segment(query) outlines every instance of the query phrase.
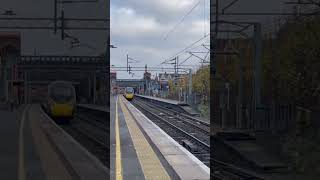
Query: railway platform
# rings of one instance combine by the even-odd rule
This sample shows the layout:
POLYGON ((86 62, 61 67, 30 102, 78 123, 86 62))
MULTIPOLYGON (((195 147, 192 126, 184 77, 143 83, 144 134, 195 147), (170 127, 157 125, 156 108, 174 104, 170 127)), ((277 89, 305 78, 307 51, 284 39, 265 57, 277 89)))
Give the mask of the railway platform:
POLYGON ((210 179, 210 169, 183 147, 163 131, 122 96, 113 96, 111 99, 111 106, 110 113, 111 117, 110 130, 110 141, 111 147, 110 151, 111 161, 110 167, 111 175, 111 179, 157 179, 161 180, 170 179, 184 179, 189 180, 196 179, 200 180, 210 179))
POLYGON ((49 179, 69 180, 78 179, 108 179, 109 175, 109 170, 105 168, 74 140, 69 136, 42 112, 40 105, 32 104, 24 105, 13 111, 7 111, 1 110, 0 115, 2 124, 0 137, 1 141, 0 146, 0 164, 1 170, 0 175, 0 179, 38 180, 49 179))

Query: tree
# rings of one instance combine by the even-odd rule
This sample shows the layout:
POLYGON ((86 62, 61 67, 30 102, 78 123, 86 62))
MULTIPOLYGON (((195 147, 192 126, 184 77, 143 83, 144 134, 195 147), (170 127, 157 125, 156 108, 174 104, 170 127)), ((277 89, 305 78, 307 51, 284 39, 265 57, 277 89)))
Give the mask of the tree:
POLYGON ((192 78, 193 78, 192 83, 193 81, 192 87, 193 85, 193 90, 196 94, 200 94, 202 98, 202 103, 206 104, 207 102, 208 104, 208 99, 210 91, 210 71, 209 66, 204 66, 206 67, 201 68, 194 74, 192 78))
POLYGON ((319 60, 320 54, 320 47, 319 43, 320 37, 320 31, 319 18, 314 17, 294 22, 289 21, 285 24, 277 35, 274 45, 270 47, 266 47, 265 49, 263 61, 264 82, 265 92, 272 92, 272 96, 278 100, 283 101, 293 101, 294 103, 302 105, 306 107, 317 105, 319 97, 314 97, 319 93, 316 93, 320 83, 320 72, 319 74, 320 64, 319 60))

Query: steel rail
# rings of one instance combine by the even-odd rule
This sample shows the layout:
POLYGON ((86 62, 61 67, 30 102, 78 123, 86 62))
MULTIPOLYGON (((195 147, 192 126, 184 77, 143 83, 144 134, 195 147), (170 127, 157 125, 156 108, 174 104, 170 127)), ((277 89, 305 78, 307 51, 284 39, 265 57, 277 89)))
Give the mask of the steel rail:
POLYGON ((96 127, 104 131, 109 132, 109 129, 103 126, 107 126, 105 125, 107 124, 103 123, 95 118, 90 118, 90 121, 88 117, 85 117, 82 115, 77 114, 76 116, 77 118, 78 119, 88 124, 92 124, 91 125, 96 127))
MULTIPOLYGON (((263 180, 263 178, 256 176, 258 175, 253 175, 247 172, 245 172, 245 170, 232 165, 215 159, 212 159, 211 161, 219 166, 218 167, 217 169, 221 169, 226 171, 227 172, 233 173, 233 175, 235 175, 246 180, 248 179, 253 180, 263 180)), ((214 164, 213 165, 214 167, 214 164)))
POLYGON ((94 142, 105 149, 110 149, 109 146, 106 145, 106 143, 102 142, 98 139, 94 137, 91 135, 89 135, 89 133, 83 131, 78 128, 74 127, 71 128, 71 129, 80 133, 81 134, 94 142))
POLYGON ((160 108, 165 109, 168 111, 173 112, 171 113, 176 113, 187 118, 191 119, 207 126, 210 126, 210 123, 196 118, 182 113, 177 111, 172 111, 174 110, 164 107, 163 107, 154 103, 150 102, 151 103, 155 105, 160 108))
MULTIPOLYGON (((163 113, 167 114, 171 116, 176 116, 174 117, 185 122, 189 124, 203 132, 209 135, 210 131, 210 128, 211 127, 205 126, 209 128, 209 129, 204 128, 200 127, 197 123, 196 125, 197 122, 192 122, 192 120, 190 120, 184 119, 174 114, 179 114, 179 115, 183 114, 177 111, 170 110, 173 113, 173 114, 166 112, 169 111, 169 109, 166 108, 166 109, 164 107, 157 105, 153 103, 152 104, 158 108, 157 110, 163 113), (161 109, 165 109, 165 110, 159 110, 161 109)), ((151 108, 151 105, 148 105, 147 103, 145 104, 151 108)), ((141 100, 134 99, 136 100, 141 102, 141 100)))
POLYGON ((187 132, 179 127, 178 127, 172 123, 159 116, 151 111, 150 110, 150 108, 145 105, 143 105, 139 102, 135 102, 136 105, 141 106, 139 107, 143 109, 147 109, 149 110, 148 113, 152 114, 154 116, 158 119, 172 127, 185 135, 189 138, 198 143, 199 144, 200 144, 206 148, 208 149, 206 150, 210 152, 210 145, 202 141, 196 137, 187 132))

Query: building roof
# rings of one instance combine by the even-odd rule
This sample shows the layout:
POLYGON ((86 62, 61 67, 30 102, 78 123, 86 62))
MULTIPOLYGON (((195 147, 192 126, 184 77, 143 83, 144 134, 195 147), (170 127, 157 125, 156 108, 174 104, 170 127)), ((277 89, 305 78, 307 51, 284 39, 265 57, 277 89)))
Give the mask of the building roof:
MULTIPOLYGON (((163 80, 173 80, 175 77, 175 73, 159 73, 159 75, 158 76, 160 81, 163 80)), ((182 76, 180 75, 182 74, 177 74, 178 77, 182 76)))

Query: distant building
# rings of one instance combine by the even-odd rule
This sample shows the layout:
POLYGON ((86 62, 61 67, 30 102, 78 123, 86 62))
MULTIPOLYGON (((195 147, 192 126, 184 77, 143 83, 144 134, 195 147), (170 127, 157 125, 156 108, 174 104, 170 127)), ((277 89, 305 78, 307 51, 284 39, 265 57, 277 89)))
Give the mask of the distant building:
POLYGON ((175 81, 180 78, 183 75, 181 74, 170 73, 164 72, 166 73, 159 73, 158 77, 157 78, 159 82, 159 87, 160 93, 162 97, 166 97, 168 95, 169 87, 170 89, 169 85, 169 81, 173 81, 177 82, 175 81))
POLYGON ((168 73, 164 72, 166 73, 159 73, 159 77, 160 83, 162 81, 166 81, 173 80, 175 76, 175 74, 173 73, 168 73))

